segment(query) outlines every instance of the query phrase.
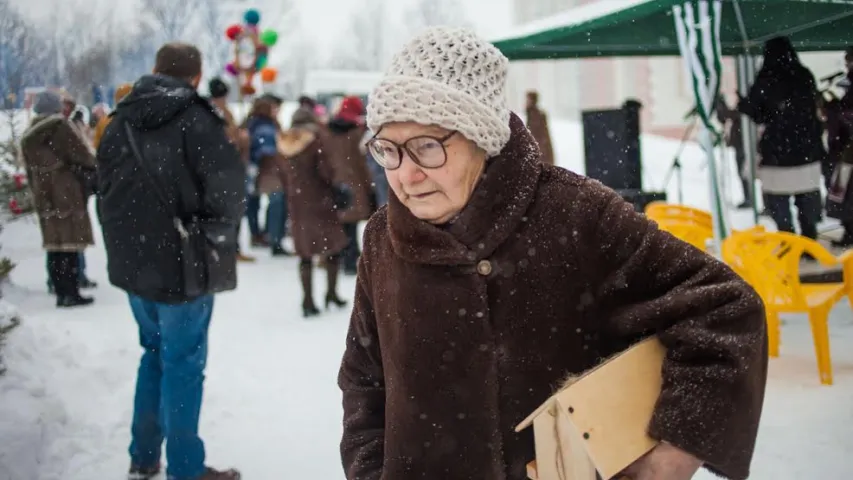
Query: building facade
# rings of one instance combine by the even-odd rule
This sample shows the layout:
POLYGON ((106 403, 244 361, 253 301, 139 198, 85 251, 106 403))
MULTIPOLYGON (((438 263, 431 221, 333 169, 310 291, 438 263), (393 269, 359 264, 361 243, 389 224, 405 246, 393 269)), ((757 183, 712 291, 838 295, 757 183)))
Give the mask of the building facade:
MULTIPOLYGON (((680 138, 691 124, 685 117, 695 104, 681 57, 623 57, 614 58, 571 60, 552 60, 513 62, 510 67, 509 90, 511 106, 514 110, 523 111, 525 91, 533 89, 539 91, 541 107, 552 117, 580 120, 581 111, 587 110, 619 108, 626 99, 634 98, 643 103, 641 123, 644 132, 680 138)), ((512 0, 514 22, 518 25, 543 18, 583 4, 606 0, 512 0)), ((843 69, 843 53, 802 54, 802 59, 818 78, 843 69)), ((737 102, 734 59, 725 58, 723 66, 722 92, 731 106, 737 102)))

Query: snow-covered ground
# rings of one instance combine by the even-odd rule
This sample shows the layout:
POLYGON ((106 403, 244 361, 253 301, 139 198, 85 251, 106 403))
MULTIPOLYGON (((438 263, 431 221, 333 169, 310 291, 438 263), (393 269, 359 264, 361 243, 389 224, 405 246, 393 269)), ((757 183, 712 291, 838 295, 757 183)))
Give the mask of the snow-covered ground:
MULTIPOLYGON (((136 331, 124 294, 107 285, 104 252, 100 245, 87 251, 88 274, 98 282, 95 307, 58 312, 46 290, 45 260, 35 222, 27 219, 7 224, 0 238, 3 253, 19 263, 3 296, 18 307, 23 322, 11 335, 3 353, 9 371, 0 380, 0 480, 80 480, 120 478, 126 470, 133 388, 139 354, 136 331)), ((265 250, 258 250, 259 262, 240 265, 240 289, 218 297, 210 337, 210 352, 201 429, 211 464, 240 467, 249 480, 277 480, 290 478, 343 479, 338 452, 341 418, 340 394, 335 383, 348 319, 347 311, 334 311, 307 322, 301 318, 297 259, 270 258, 265 250)), ((847 477, 853 464, 849 451, 853 434, 853 316, 846 300, 833 310, 831 324, 835 386, 819 386, 808 322, 800 316, 784 316, 782 356, 771 361, 769 382, 752 478, 769 480, 847 477)), ((647 189, 659 189, 679 142, 647 136, 642 139, 647 189)), ((571 122, 555 121, 551 127, 561 165, 582 171, 583 159, 581 129, 571 122)), ((705 208, 708 204, 702 155, 697 146, 690 144, 684 151, 685 202, 705 208)), ((351 299, 355 279, 344 276, 340 292, 351 299)), ((748 213, 732 215, 736 226, 748 226, 748 213)), ((317 271, 316 298, 322 293, 323 271, 317 271)), ((675 199, 674 181, 669 194, 675 199)))

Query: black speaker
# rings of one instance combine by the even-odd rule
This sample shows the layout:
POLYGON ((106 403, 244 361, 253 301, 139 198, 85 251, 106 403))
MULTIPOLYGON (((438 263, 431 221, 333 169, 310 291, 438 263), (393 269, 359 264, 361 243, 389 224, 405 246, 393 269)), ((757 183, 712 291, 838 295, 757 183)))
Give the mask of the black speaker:
POLYGON ((643 190, 640 145, 640 131, 639 108, 635 103, 627 102, 622 109, 587 111, 582 112, 582 121, 584 134, 585 166, 586 176, 597 180, 615 190, 643 190))
POLYGON ((644 212, 647 205, 651 203, 660 201, 665 202, 667 201, 667 196, 666 192, 646 192, 634 189, 621 189, 616 191, 624 200, 632 204, 637 212, 644 212))

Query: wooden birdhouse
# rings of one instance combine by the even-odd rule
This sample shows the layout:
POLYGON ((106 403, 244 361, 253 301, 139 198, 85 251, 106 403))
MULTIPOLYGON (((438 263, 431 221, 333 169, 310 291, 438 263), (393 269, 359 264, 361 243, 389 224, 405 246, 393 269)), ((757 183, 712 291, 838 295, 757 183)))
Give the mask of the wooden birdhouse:
POLYGON ((528 477, 535 480, 596 480, 596 472, 604 480, 610 480, 653 448, 658 443, 646 434, 662 384, 662 367, 665 349, 656 337, 651 337, 615 356, 579 377, 573 379, 516 427, 516 432, 532 426, 534 430, 536 460, 528 465, 528 477))

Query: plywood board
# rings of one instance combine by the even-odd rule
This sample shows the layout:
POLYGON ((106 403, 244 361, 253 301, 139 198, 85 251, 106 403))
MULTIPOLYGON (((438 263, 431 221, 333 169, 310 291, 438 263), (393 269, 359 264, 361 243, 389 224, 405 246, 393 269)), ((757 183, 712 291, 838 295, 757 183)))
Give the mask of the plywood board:
POLYGON ((603 479, 610 479, 654 447, 657 443, 646 434, 662 385, 661 371, 665 352, 663 345, 654 337, 636 345, 592 370, 555 395, 562 412, 567 412, 573 425, 578 429, 585 441, 588 454, 603 479))

